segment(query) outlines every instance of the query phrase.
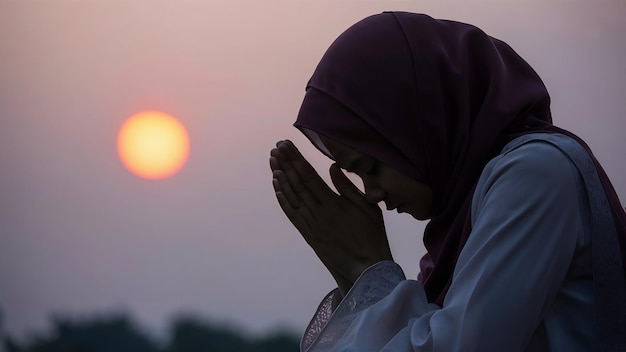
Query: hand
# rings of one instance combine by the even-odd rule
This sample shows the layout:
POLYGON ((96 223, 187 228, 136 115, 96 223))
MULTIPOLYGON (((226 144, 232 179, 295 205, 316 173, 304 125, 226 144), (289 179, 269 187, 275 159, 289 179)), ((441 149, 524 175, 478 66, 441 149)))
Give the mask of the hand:
POLYGON ((350 287, 367 267, 380 261, 392 259, 387 239, 381 209, 375 204, 368 204, 364 195, 343 173, 336 163, 330 167, 331 179, 339 194, 332 191, 290 141, 281 141, 271 150, 270 165, 273 172, 273 184, 279 204, 287 216, 321 260, 337 281, 337 276, 346 281, 350 287))

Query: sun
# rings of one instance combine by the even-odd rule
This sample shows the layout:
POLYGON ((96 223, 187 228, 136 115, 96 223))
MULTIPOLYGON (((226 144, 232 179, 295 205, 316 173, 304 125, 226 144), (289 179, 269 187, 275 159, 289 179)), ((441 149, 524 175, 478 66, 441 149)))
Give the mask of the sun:
POLYGON ((136 114, 128 118, 120 128, 117 139, 118 154, 122 162, 128 170, 140 177, 147 179, 164 179, 176 174, 185 164, 189 155, 190 144, 187 129, 175 118, 165 113, 154 111, 144 111, 136 114))

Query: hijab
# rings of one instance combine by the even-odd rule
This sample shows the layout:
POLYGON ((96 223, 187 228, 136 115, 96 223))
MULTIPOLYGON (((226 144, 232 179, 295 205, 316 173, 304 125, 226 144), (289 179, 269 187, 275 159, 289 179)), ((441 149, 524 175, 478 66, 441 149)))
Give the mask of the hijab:
POLYGON ((430 186, 433 192, 433 216, 425 230, 423 238, 427 253, 421 260, 419 280, 423 283, 429 301, 441 305, 450 284, 457 259, 470 233, 470 208, 474 187, 484 167, 508 142, 521 135, 540 132, 566 134, 579 142, 592 157, 612 209, 622 255, 622 265, 626 270, 626 216, 606 175, 586 144, 573 134, 552 125, 549 94, 540 77, 511 47, 474 26, 453 21, 434 19, 426 15, 402 12, 385 12, 365 19, 355 24, 338 37, 324 55, 308 83, 305 97, 295 124, 321 151, 333 158, 318 138, 320 133, 380 160, 430 186))

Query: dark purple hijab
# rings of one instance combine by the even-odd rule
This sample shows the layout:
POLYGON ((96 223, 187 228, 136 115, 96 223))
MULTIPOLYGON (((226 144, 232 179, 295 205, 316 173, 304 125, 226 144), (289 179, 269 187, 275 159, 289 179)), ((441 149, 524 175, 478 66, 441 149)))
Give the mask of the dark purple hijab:
MULTIPOLYGON (((586 145, 576 136, 552 125, 549 94, 537 73, 505 43, 488 35, 472 25, 446 20, 437 20, 425 15, 400 12, 387 12, 366 18, 346 30, 328 49, 307 85, 307 92, 295 125, 323 152, 329 155, 317 135, 322 134, 378 159, 432 187, 433 193, 433 216, 426 228, 423 240, 428 253, 421 259, 421 278, 430 301, 441 305, 448 289, 458 256, 470 234, 470 204, 475 185, 486 163, 498 153, 506 143, 521 135, 540 132, 566 134, 576 139, 591 153, 586 145)), ((622 266, 626 269, 626 217, 618 198, 603 170, 594 158, 595 164, 612 208, 622 254, 622 266)))

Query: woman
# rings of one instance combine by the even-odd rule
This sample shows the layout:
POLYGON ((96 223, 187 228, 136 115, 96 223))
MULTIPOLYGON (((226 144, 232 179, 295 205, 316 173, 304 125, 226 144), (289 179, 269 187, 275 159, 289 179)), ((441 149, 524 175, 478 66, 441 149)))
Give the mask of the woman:
POLYGON ((571 133, 551 125, 549 94, 534 70, 505 43, 468 24, 434 19, 420 14, 389 12, 366 18, 343 33, 326 52, 308 84, 306 95, 295 124, 318 149, 335 161, 329 172, 339 194, 333 193, 290 141, 279 141, 270 156, 274 187, 280 206, 336 280, 339 287, 323 299, 302 340, 302 351, 626 351, 626 293, 624 271, 626 260, 626 217, 610 181, 583 141, 571 133), (421 259, 418 281, 406 279, 390 253, 381 213, 376 203, 383 201, 388 209, 407 213, 419 220, 430 220, 422 237, 428 253, 421 259), (364 195, 345 176, 341 169, 356 173, 364 181, 364 195))

